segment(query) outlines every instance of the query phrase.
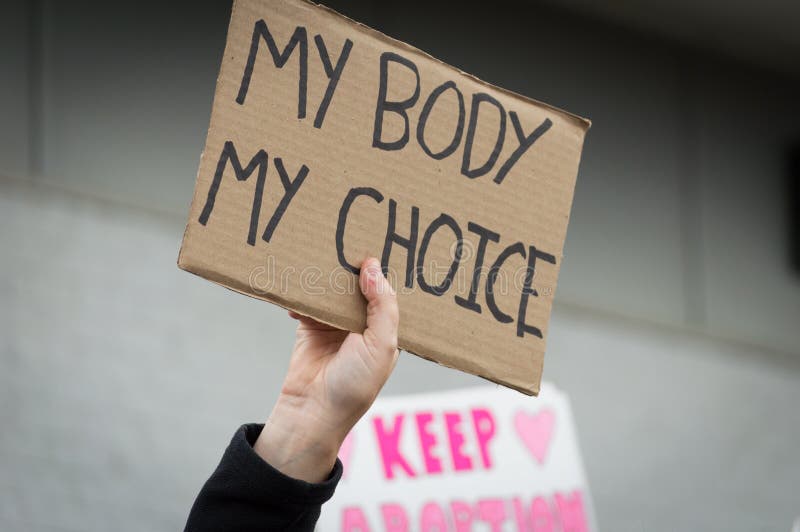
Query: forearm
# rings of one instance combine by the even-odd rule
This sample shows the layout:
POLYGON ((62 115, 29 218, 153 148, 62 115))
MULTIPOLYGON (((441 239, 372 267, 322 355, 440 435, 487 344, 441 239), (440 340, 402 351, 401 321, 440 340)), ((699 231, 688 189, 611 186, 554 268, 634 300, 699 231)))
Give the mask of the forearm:
POLYGON ((291 316, 299 320, 294 348, 281 394, 264 428, 253 425, 242 427, 227 449, 219 466, 203 488, 192 509, 186 529, 192 531, 309 530, 313 530, 322 504, 331 497, 342 472, 341 462, 337 460, 338 450, 349 431, 370 406, 388 377, 397 360, 397 335, 399 315, 395 293, 381 272, 380 262, 372 258, 363 261, 359 284, 366 301, 366 328, 362 334, 340 330, 290 311, 291 316))
POLYGON ((348 428, 334 422, 326 410, 309 399, 302 397, 294 397, 281 394, 272 412, 254 446, 255 452, 273 467, 289 477, 312 483, 318 483, 328 478, 336 462, 337 455, 348 428))

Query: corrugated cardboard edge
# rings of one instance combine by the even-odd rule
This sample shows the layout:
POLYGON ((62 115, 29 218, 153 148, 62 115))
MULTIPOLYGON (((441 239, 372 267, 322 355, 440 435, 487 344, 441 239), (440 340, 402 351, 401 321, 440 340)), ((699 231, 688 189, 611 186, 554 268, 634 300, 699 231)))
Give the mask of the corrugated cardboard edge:
MULTIPOLYGON (((364 332, 359 330, 354 331, 350 328, 337 321, 335 315, 327 316, 327 314, 319 311, 276 296, 272 294, 266 294, 260 295, 247 292, 221 280, 210 279, 201 273, 190 269, 185 264, 181 264, 179 255, 178 266, 179 268, 192 274, 242 295, 269 302, 283 308, 311 318, 326 325, 359 333, 364 332)), ((538 396, 540 390, 538 386, 534 388, 526 388, 481 374, 479 368, 469 369, 457 368, 451 365, 435 360, 429 356, 421 354, 401 343, 398 348, 408 353, 450 369, 454 369, 474 375, 490 382, 510 388, 529 396, 538 396)))
MULTIPOLYGON (((379 40, 420 55, 458 74, 469 78, 480 84, 526 102, 548 109, 565 117, 582 128, 585 133, 591 126, 590 120, 556 107, 504 88, 496 86, 444 62, 426 52, 404 42, 393 38, 364 24, 349 18, 328 7, 309 0, 299 0, 301 6, 323 10, 379 40)), ((279 297, 274 294, 256 294, 238 288, 235 279, 224 279, 215 271, 214 280, 201 271, 191 269, 183 260, 183 244, 176 262, 179 268, 237 293, 272 303, 316 320, 327 325, 360 333, 342 322, 338 317, 290 300, 279 297)), ((456 368, 452 365, 435 360, 428 355, 420 354, 414 347, 400 344, 399 348, 407 352, 445 367, 469 373, 493 383, 507 387, 529 396, 538 396, 540 389, 540 383, 528 388, 482 374, 480 368, 456 368)), ((189 216, 184 232, 183 240, 185 240, 191 221, 189 216)), ((238 3, 242 0, 234 0, 232 9, 231 22, 238 3)), ((215 86, 219 86, 220 68, 215 86)), ((216 89, 211 109, 216 103, 216 89)), ((205 145, 201 155, 201 161, 205 156, 205 145)), ((200 172, 199 167, 195 182, 200 172)))

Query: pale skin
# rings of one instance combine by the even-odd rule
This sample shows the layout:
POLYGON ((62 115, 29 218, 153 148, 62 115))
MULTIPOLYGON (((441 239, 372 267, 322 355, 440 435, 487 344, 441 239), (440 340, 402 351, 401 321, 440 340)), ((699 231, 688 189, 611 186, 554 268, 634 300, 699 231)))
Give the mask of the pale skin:
POLYGON ((324 481, 331 473, 341 444, 353 426, 370 407, 395 366, 398 355, 397 342, 399 314, 395 292, 382 274, 379 261, 369 257, 362 264, 358 285, 367 302, 366 328, 362 334, 340 330, 292 312, 290 316, 298 320, 296 339, 287 373, 278 399, 254 447, 257 454, 287 476, 313 483, 324 481))

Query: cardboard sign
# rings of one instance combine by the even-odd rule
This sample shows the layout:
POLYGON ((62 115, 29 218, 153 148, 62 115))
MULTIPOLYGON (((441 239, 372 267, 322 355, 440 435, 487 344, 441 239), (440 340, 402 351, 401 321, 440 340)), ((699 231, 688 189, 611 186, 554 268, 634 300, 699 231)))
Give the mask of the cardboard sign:
POLYGON ((349 435, 340 451, 345 473, 333 498, 323 506, 318 528, 323 532, 468 532, 588 532, 595 529, 590 495, 582 464, 567 397, 545 382, 540 398, 534 402, 507 390, 483 388, 378 400, 349 435))
POLYGON ((590 122, 487 84, 438 61, 424 53, 319 6, 300 0, 237 0, 234 5, 210 123, 178 266, 239 292, 261 298, 344 329, 363 331, 366 311, 355 278, 365 256, 381 257, 387 275, 398 291, 401 313, 400 346, 407 351, 531 394, 538 393, 548 323, 585 132, 590 122))

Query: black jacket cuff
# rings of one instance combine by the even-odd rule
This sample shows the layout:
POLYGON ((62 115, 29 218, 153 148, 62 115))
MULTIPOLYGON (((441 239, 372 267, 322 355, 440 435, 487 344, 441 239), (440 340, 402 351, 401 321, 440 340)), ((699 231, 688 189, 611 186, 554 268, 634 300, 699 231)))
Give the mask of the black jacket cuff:
POLYGON ((237 430, 223 456, 222 463, 228 461, 237 468, 242 479, 248 483, 253 491, 274 503, 305 504, 322 504, 331 498, 343 472, 343 466, 338 457, 328 478, 320 483, 311 483, 290 477, 277 470, 257 454, 253 447, 263 428, 264 424, 245 424, 237 430))

